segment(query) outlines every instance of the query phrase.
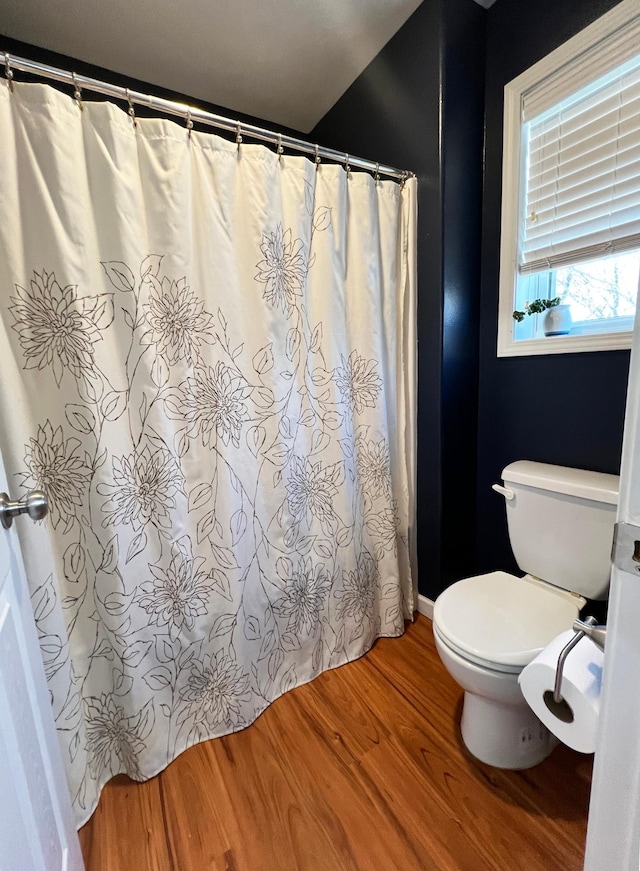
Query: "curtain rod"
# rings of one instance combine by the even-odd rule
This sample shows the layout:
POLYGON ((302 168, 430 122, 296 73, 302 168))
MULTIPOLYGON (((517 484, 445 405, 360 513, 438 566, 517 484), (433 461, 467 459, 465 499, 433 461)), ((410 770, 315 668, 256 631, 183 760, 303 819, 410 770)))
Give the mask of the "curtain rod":
POLYGON ((377 175, 383 175, 403 181, 415 175, 411 172, 402 170, 353 156, 347 153, 312 144, 303 140, 219 115, 185 104, 150 95, 67 71, 0 51, 0 56, 4 56, 5 76, 10 83, 13 78, 13 68, 68 84, 77 89, 82 88, 117 98, 129 103, 143 105, 170 115, 183 117, 187 123, 197 121, 205 125, 235 132, 238 139, 243 134, 255 139, 274 144, 280 149, 285 147, 311 155, 318 162, 323 158, 352 167, 370 171, 377 175))

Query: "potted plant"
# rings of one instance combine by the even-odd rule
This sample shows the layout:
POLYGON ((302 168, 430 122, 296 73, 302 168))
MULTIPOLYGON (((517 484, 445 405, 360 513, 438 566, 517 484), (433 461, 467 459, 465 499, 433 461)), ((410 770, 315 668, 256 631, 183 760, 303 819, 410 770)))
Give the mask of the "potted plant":
POLYGON ((561 305, 561 296, 549 299, 539 298, 525 304, 524 311, 513 310, 513 318, 518 322, 524 321, 526 315, 546 313, 543 322, 543 329, 545 336, 564 335, 570 333, 572 323, 570 309, 570 305, 561 305))

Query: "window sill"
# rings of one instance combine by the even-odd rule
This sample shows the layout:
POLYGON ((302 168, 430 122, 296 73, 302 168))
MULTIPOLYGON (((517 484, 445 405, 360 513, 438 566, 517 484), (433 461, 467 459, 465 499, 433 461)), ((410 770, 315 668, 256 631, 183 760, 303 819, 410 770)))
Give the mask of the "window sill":
POLYGON ((630 349, 632 345, 633 331, 628 331, 605 334, 553 336, 515 341, 510 333, 506 335, 498 336, 497 357, 503 357, 575 353, 598 351, 630 349))

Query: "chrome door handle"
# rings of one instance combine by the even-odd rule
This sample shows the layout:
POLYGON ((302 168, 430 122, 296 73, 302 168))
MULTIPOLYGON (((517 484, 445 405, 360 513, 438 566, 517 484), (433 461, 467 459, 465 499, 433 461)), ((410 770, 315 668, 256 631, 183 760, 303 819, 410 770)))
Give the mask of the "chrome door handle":
POLYGON ((10 501, 8 494, 4 492, 0 493, 0 523, 5 529, 9 529, 13 523, 13 518, 22 514, 28 514, 31 519, 35 521, 43 519, 48 514, 48 505, 45 493, 38 490, 34 490, 27 494, 23 501, 10 501))

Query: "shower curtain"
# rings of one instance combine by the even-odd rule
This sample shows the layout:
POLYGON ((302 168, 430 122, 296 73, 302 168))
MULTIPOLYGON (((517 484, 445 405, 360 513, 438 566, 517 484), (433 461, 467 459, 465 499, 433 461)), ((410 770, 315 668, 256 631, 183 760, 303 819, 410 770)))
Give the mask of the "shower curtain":
POLYGON ((89 817, 107 780, 122 772, 139 781, 150 778, 193 743, 245 728, 280 694, 364 653, 378 636, 399 636, 416 603, 412 567, 415 453, 415 183, 377 182, 368 174, 278 154, 265 146, 236 144, 162 119, 133 119, 110 102, 78 102, 45 84, 0 87, 0 335, 4 352, 0 386, 0 447, 15 499, 34 487, 45 491, 51 511, 43 522, 18 524, 42 655, 78 826, 89 817))

